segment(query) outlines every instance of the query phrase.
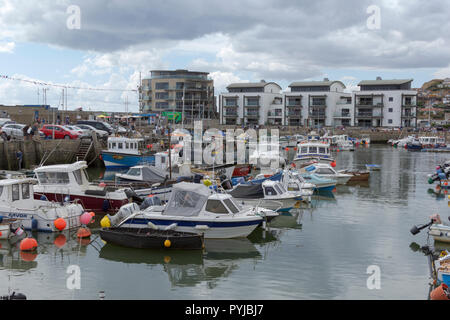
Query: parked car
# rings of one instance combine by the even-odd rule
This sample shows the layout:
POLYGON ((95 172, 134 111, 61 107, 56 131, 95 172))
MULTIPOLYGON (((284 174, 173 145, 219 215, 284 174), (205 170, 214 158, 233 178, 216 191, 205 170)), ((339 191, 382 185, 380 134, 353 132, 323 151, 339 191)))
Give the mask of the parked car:
POLYGON ((109 134, 107 131, 97 129, 94 127, 89 125, 83 124, 77 124, 77 127, 84 130, 88 130, 91 133, 95 133, 99 139, 104 139, 106 140, 108 138, 109 134))
POLYGON ((9 118, 0 118, 0 127, 1 127, 6 124, 15 123, 14 121, 13 121, 9 118))
POLYGON ((13 139, 23 139, 24 134, 23 133, 23 129, 25 126, 24 124, 8 123, 7 123, 3 125, 2 130, 4 132, 13 139))
POLYGON ((46 138, 52 138, 54 133, 54 138, 57 139, 78 139, 80 135, 77 131, 70 130, 61 125, 56 125, 46 124, 48 125, 44 125, 40 131, 43 132, 46 138))
POLYGON ((91 126, 98 130, 100 130, 108 132, 108 134, 112 134, 114 132, 114 128, 108 123, 107 122, 103 122, 91 120, 80 120, 78 121, 77 122, 77 126, 81 125, 82 124, 91 126))
POLYGON ((79 133, 79 137, 82 138, 90 138, 91 136, 91 131, 86 129, 83 129, 77 126, 71 125, 65 125, 64 127, 68 129, 69 130, 75 131, 79 133))

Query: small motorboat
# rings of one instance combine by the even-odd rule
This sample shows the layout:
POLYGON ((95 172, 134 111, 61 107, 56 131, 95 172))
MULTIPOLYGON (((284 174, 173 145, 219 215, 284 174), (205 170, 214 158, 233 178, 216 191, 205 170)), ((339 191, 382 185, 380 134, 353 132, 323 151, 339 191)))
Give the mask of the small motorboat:
POLYGON ((202 249, 204 244, 204 239, 203 234, 182 232, 170 230, 162 230, 151 228, 106 228, 99 231, 101 239, 107 243, 127 247, 145 249, 202 249))
POLYGON ((381 170, 381 166, 376 164, 367 164, 365 165, 367 169, 367 170, 372 171, 379 171, 381 170))
POLYGON ((361 171, 357 170, 353 171, 349 170, 339 170, 338 172, 343 174, 347 174, 352 175, 352 176, 348 182, 355 182, 364 181, 368 181, 370 176, 370 171, 361 171))
POLYGON ((13 219, 0 217, 0 240, 7 240, 15 236, 20 236, 24 232, 22 228, 21 222, 17 219, 13 219))
POLYGON ((333 191, 335 188, 337 183, 336 180, 321 177, 315 174, 307 173, 302 173, 301 176, 305 181, 314 185, 315 185, 315 187, 314 191, 320 191, 318 192, 327 191, 333 191))
POLYGON ((337 184, 340 184, 345 185, 352 177, 352 175, 338 172, 329 164, 323 163, 317 163, 301 169, 300 172, 302 173, 315 174, 323 178, 335 180, 337 184))

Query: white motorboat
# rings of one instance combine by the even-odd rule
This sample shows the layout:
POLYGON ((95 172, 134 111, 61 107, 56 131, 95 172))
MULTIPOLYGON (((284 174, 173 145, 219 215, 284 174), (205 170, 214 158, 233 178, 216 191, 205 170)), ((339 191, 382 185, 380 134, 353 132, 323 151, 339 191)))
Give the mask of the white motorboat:
POLYGON ((442 224, 434 224, 430 226, 429 236, 430 234, 434 239, 436 241, 450 243, 450 226, 449 226, 442 224))
POLYGON ((12 179, 0 180, 0 216, 18 220, 26 230, 33 230, 47 232, 53 232, 58 231, 54 225, 54 221, 59 218, 63 218, 66 222, 66 226, 64 230, 76 228, 80 226, 80 217, 85 211, 81 204, 73 203, 64 203, 64 204, 41 200, 34 200, 33 184, 37 181, 34 179, 27 178, 25 179, 12 179))
POLYGON ((355 149, 353 142, 350 140, 349 139, 348 135, 337 135, 331 137, 332 145, 341 151, 354 151, 355 149))
POLYGON ((129 202, 129 197, 131 190, 124 188, 116 189, 109 187, 90 184, 86 170, 88 165, 84 160, 71 164, 66 164, 46 166, 42 166, 34 170, 37 177, 38 185, 34 185, 34 196, 37 200, 44 196, 48 201, 62 202, 66 200, 72 201, 79 200, 86 210, 97 212, 116 211, 123 205, 129 202))
POLYGON ((345 184, 351 179, 353 175, 341 173, 336 171, 331 165, 323 163, 316 163, 301 169, 302 173, 319 175, 318 176, 320 177, 335 180, 337 184, 345 184))
POLYGON ((303 199, 302 195, 300 191, 287 191, 283 184, 277 181, 266 180, 260 184, 240 184, 234 187, 232 191, 226 191, 233 196, 238 203, 242 203, 242 205, 262 207, 279 212, 288 212, 294 208, 299 208, 300 204, 303 199))
POLYGON ((298 147, 297 153, 293 160, 296 167, 300 168, 314 161, 329 163, 333 162, 334 160, 331 155, 330 150, 330 146, 328 143, 312 140, 314 141, 307 141, 299 143, 297 149, 298 147))
POLYGON ((268 211, 257 208, 243 208, 228 194, 215 193, 209 188, 201 184, 183 182, 173 185, 171 196, 167 204, 163 206, 150 206, 142 211, 136 203, 131 203, 123 206, 115 216, 105 216, 106 225, 140 228, 148 228, 149 222, 152 227, 185 232, 203 233, 205 238, 232 238, 247 237, 257 226, 263 222, 264 214, 268 211))

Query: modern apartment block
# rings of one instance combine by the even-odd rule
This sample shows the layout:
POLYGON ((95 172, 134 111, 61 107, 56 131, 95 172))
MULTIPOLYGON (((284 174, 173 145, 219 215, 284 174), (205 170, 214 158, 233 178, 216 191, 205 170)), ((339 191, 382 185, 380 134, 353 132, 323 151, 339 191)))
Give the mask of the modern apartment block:
POLYGON ((184 112, 184 119, 198 119, 213 118, 216 112, 215 107, 214 88, 214 84, 212 79, 208 77, 209 73, 184 70, 153 70, 150 77, 142 79, 139 90, 140 96, 139 101, 140 107, 140 111, 145 113, 152 112, 158 114, 166 111, 179 112, 184 112))
POLYGON ((282 88, 277 84, 273 82, 266 82, 262 79, 259 83, 235 83, 231 84, 227 87, 228 93, 222 93, 219 97, 219 115, 221 124, 230 125, 283 125, 285 116, 282 102, 283 100, 281 92, 282 88))
POLYGON ((416 110, 417 102, 417 92, 411 89, 411 84, 414 79, 383 80, 379 77, 375 80, 364 80, 359 83, 360 91, 354 93, 354 103, 355 107, 354 112, 355 116, 354 125, 361 127, 415 127, 417 124, 416 110))
POLYGON ((339 81, 331 81, 326 78, 322 81, 312 81, 294 82, 289 85, 290 91, 283 94, 284 98, 285 120, 285 125, 296 126, 320 127, 327 126, 348 126, 352 125, 353 113, 352 97, 350 93, 344 93, 345 85, 339 81))

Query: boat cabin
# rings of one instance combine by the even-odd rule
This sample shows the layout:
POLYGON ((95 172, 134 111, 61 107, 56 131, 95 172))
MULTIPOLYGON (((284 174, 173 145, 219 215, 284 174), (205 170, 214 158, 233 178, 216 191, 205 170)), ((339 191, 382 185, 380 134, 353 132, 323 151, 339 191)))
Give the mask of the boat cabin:
POLYGON ((298 147, 297 158, 304 158, 311 157, 318 158, 316 157, 323 158, 329 158, 331 157, 330 150, 330 145, 326 143, 316 142, 302 142, 297 145, 299 146, 298 147))
POLYGON ((109 137, 107 142, 108 147, 107 151, 110 152, 136 155, 140 155, 142 150, 144 150, 144 139, 138 138, 116 137, 109 137))
POLYGON ((286 193, 287 193, 287 191, 283 185, 280 182, 276 181, 271 181, 269 180, 262 183, 265 198, 269 197, 275 197, 280 196, 286 193))
POLYGON ((419 137, 419 142, 423 145, 436 145, 445 144, 445 139, 440 137, 419 137))
POLYGON ((34 170, 39 184, 40 186, 53 185, 59 186, 58 185, 67 187, 68 186, 78 189, 82 186, 86 187, 89 186, 89 181, 87 173, 86 174, 87 165, 86 161, 80 161, 72 164, 57 165, 45 166, 40 167, 34 170))
POLYGON ((18 201, 23 201, 27 200, 34 199, 33 184, 35 184, 37 180, 29 178, 24 179, 10 179, 0 180, 0 201, 10 203, 18 201))

